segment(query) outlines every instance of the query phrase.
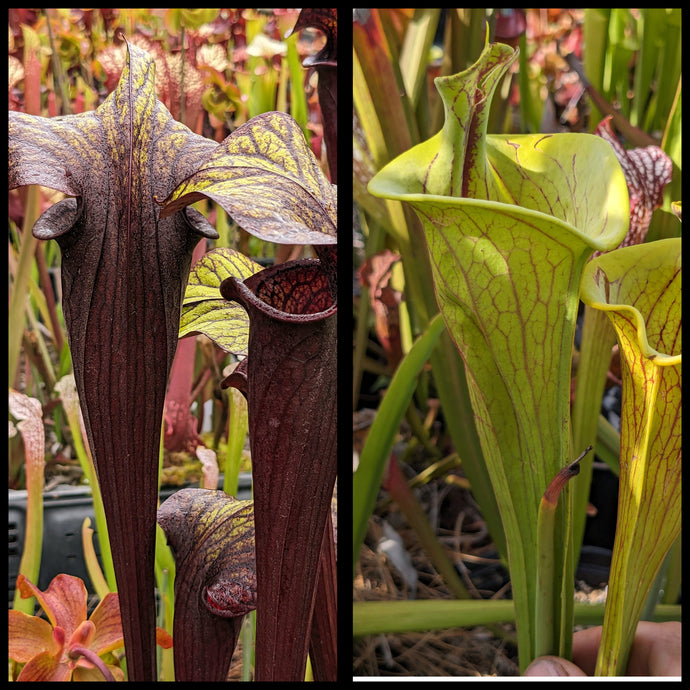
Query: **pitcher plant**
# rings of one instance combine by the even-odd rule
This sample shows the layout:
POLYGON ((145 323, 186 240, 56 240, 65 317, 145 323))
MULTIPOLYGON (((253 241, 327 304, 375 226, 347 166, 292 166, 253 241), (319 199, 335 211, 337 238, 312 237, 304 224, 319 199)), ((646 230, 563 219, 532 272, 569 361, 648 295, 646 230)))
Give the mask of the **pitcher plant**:
MULTIPOLYGON (((156 677, 155 636, 154 558, 161 425, 166 388, 178 339, 181 308, 193 251, 198 241, 219 236, 202 214, 187 206, 205 196, 218 202, 245 230, 279 242, 318 245, 331 297, 335 282, 335 188, 323 175, 296 122, 284 112, 270 112, 254 117, 220 144, 196 134, 174 119, 156 96, 153 57, 137 46, 126 41, 126 62, 116 88, 95 111, 50 119, 12 111, 9 116, 9 186, 41 185, 64 192, 68 197, 49 208, 35 223, 32 234, 39 239, 56 239, 62 252, 63 307, 78 394, 103 500, 120 603, 129 680, 153 681, 156 677)), ((322 524, 317 527, 317 554, 325 532, 322 524)))
POLYGON ((505 531, 516 616, 521 670, 539 653, 571 654, 573 566, 570 495, 566 484, 553 520, 553 543, 539 543, 538 520, 540 501, 551 481, 585 448, 570 448, 570 369, 581 272, 592 252, 612 249, 620 243, 628 228, 628 195, 624 175, 611 147, 601 139, 588 134, 486 135, 488 114, 494 89, 518 56, 516 51, 505 44, 487 44, 477 62, 463 73, 434 80, 445 106, 445 123, 441 132, 393 160, 369 182, 370 194, 409 203, 424 225, 438 303, 446 324, 464 360, 476 425, 505 531), (547 553, 554 572, 549 591, 539 590, 539 553, 547 553), (546 598, 554 616, 540 619, 546 598))
POLYGON ((69 196, 48 209, 35 223, 32 234, 39 239, 57 239, 62 252, 63 306, 78 393, 103 499, 112 545, 113 562, 123 615, 123 629, 130 680, 154 680, 156 671, 155 646, 154 556, 160 431, 167 380, 177 344, 180 304, 195 244, 203 237, 217 237, 217 233, 199 212, 188 208, 165 219, 160 217, 155 197, 163 198, 218 145, 178 124, 155 96, 153 58, 134 45, 128 45, 128 58, 117 87, 96 111, 52 119, 10 112, 10 188, 37 183, 63 192, 69 196), (137 383, 145 382, 146 395, 143 399, 137 383))
POLYGON ((617 528, 612 561, 601 645, 596 670, 596 675, 620 675, 624 673, 639 618, 655 577, 667 552, 681 531, 681 239, 673 238, 619 249, 594 259, 587 265, 582 278, 582 298, 585 303, 607 314, 613 324, 620 348, 623 394, 621 421, 620 477, 617 528))

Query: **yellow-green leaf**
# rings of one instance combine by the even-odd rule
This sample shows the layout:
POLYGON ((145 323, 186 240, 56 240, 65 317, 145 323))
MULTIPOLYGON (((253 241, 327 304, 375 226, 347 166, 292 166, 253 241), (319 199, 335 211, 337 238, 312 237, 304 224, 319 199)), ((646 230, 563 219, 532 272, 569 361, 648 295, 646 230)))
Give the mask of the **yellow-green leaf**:
POLYGON ((255 117, 229 135, 200 168, 177 187, 162 203, 161 217, 166 217, 186 205, 206 196, 221 205, 244 230, 266 241, 295 244, 336 244, 337 202, 336 187, 328 182, 307 144, 297 123, 285 112, 269 112, 255 117))
POLYGON ((486 135, 487 115, 493 91, 515 58, 515 52, 504 44, 488 45, 474 66, 457 75, 435 80, 445 106, 446 122, 441 132, 392 161, 370 181, 369 191, 374 195, 410 203, 424 224, 439 307, 464 360, 476 425, 505 529, 514 598, 517 612, 521 668, 532 659, 537 625, 554 626, 553 638, 561 642, 552 652, 564 656, 569 653, 572 580, 568 540, 569 492, 567 488, 557 514, 554 549, 555 620, 542 622, 535 617, 537 571, 537 513, 542 494, 553 477, 570 461, 569 398, 571 353, 578 302, 579 276, 588 257, 596 249, 610 249, 618 245, 627 231, 628 194, 624 174, 609 144, 592 135, 486 135))
POLYGON ((600 654, 597 663, 597 675, 619 675, 625 672, 630 649, 641 611, 655 577, 669 548, 681 531, 681 323, 681 239, 674 238, 619 249, 592 260, 583 273, 581 289, 584 302, 607 313, 613 323, 620 347, 623 390, 621 425, 621 456, 618 519, 600 654))
POLYGON ((228 276, 243 280, 260 271, 262 267, 244 255, 230 248, 219 248, 205 254, 192 268, 183 301, 179 334, 180 338, 196 333, 203 333, 223 349, 234 354, 247 354, 249 321, 246 311, 238 303, 225 300, 220 294, 220 285, 228 276))

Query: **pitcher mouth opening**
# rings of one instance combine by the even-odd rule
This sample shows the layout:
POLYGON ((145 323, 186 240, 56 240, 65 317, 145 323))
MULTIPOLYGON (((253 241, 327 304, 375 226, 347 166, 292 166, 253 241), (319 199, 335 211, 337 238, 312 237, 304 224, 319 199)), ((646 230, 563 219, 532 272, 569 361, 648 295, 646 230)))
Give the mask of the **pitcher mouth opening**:
POLYGON ((242 281, 232 278, 226 279, 221 285, 221 293, 225 299, 238 302, 247 309, 254 308, 266 315, 287 322, 300 323, 325 319, 337 312, 337 303, 330 288, 328 277, 320 261, 316 259, 299 259, 267 268, 242 281))

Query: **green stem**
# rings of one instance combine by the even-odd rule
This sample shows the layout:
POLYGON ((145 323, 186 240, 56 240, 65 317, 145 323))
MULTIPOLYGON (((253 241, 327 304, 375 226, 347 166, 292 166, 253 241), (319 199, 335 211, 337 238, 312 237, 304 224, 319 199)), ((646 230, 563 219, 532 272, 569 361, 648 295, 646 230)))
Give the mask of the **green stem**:
MULTIPOLYGON (((107 524, 98 480, 90 450, 84 444, 83 439, 87 437, 81 422, 76 389, 70 396, 64 389, 60 391, 75 451, 82 470, 91 490, 95 521, 104 573, 110 592, 116 592, 117 588, 111 553, 107 524)), ((76 384, 71 383, 71 388, 76 384)))
POLYGON ((227 495, 237 496, 239 476, 242 458, 242 452, 248 430, 248 413, 246 400, 240 391, 231 387, 228 391, 229 408, 228 423, 228 434, 223 489, 227 495))
POLYGON ((246 682, 252 680, 252 670, 254 666, 254 637, 256 614, 255 609, 246 616, 243 622, 241 637, 242 637, 242 675, 241 680, 246 682))
POLYGON ((620 434, 601 413, 598 418, 596 447, 597 457, 604 462, 615 475, 619 477, 620 471, 620 466, 619 462, 620 452, 620 434))
POLYGON ((458 350, 447 330, 441 336, 430 358, 431 366, 441 405, 453 446, 460 457, 463 469, 472 487, 472 492, 480 506, 490 534, 501 557, 507 559, 507 548, 505 534, 495 492, 490 479, 475 424, 474 415, 470 401, 464 364, 458 350))
POLYGON ((429 465, 416 476, 410 483, 410 488, 413 488, 424 485, 436 478, 443 477, 445 482, 449 473, 461 466, 460 460, 456 452, 451 454, 429 465))
POLYGON ((554 528, 559 496, 569 479, 578 474, 580 461, 592 448, 591 444, 577 459, 558 472, 543 494, 538 513, 537 548, 539 563, 537 574, 534 657, 550 654, 558 654, 559 646, 556 639, 562 616, 555 616, 555 603, 554 580, 555 575, 554 550, 554 528))
MULTIPOLYGON (((577 370, 576 386, 572 412, 573 447, 578 448, 594 445, 598 454, 597 432, 599 423, 599 412, 606 382, 606 373, 609 367, 611 356, 611 350, 616 341, 614 332, 606 312, 585 305, 581 345, 577 370)), ((572 485, 573 498, 574 552, 579 553, 584 531, 586 515, 586 508, 589 497, 593 457, 582 461, 580 474, 572 485)))
POLYGON ((670 561, 668 571, 668 579, 664 591, 662 602, 665 604, 673 604, 678 601, 681 592, 682 574, 682 533, 676 539, 669 552, 670 556, 670 561))
MULTIPOLYGON (((161 604, 159 612, 157 625, 172 635, 174 614, 174 595, 175 561, 162 529, 157 523, 156 529, 155 564, 155 573, 158 590, 161 598, 161 604)), ((165 681, 171 681, 175 679, 174 668, 174 656, 173 649, 164 649, 158 646, 158 666, 160 670, 159 679, 165 681)))
POLYGON ((64 340, 63 327, 60 322, 57 312, 56 301, 55 295, 46 262, 43 249, 36 251, 35 255, 41 289, 44 296, 49 319, 51 326, 56 349, 58 353, 62 351, 64 340))
POLYGON ((111 591, 99 563, 93 544, 93 530, 91 527, 91 519, 87 517, 83 519, 81 533, 84 562, 90 579, 97 596, 101 600, 111 591))
POLYGON ((406 411, 405 418, 409 425, 414 438, 418 443, 413 444, 416 446, 421 445, 426 455, 430 458, 438 459, 441 455, 440 449, 432 443, 429 433, 420 419, 416 407, 411 404, 406 411))
MULTIPOLYGON (((39 401, 34 398, 30 398, 9 388, 9 412, 18 419, 17 428, 23 437, 27 494, 26 505, 26 523, 23 550, 18 571, 32 583, 38 583, 42 553, 43 533, 43 498, 45 459, 44 429, 39 401)), ((22 598, 19 587, 15 591, 13 608, 29 615, 34 615, 34 597, 22 598)))

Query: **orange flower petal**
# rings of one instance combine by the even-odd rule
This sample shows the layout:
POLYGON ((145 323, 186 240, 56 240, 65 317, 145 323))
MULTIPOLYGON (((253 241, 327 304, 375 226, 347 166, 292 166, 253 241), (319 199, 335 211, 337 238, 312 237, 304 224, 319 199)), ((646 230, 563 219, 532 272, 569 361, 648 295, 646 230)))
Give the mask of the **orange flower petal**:
POLYGON ((87 591, 83 582, 80 578, 65 574, 59 574, 51 582, 47 590, 43 592, 21 574, 17 578, 17 587, 24 599, 34 595, 45 612, 53 626, 59 626, 65 629, 67 638, 71 635, 81 622, 87 620, 87 591))
POLYGON ((71 636, 69 642, 68 647, 70 648, 74 645, 78 645, 90 648, 96 635, 96 627, 92 621, 83 621, 77 628, 71 636))
POLYGON ((58 659, 48 652, 41 652, 28 661, 17 678, 17 681, 69 681, 71 676, 71 671, 68 665, 59 661, 58 659))
MULTIPOLYGON (((57 625, 52 631, 52 636, 54 641, 55 649, 59 651, 60 656, 64 650, 65 643, 66 639, 66 635, 64 629, 57 625)), ((56 657, 58 654, 56 651, 56 657)))
POLYGON ((26 663, 39 653, 44 652, 59 656, 61 649, 57 648, 54 640, 52 626, 46 620, 17 611, 11 609, 8 613, 8 657, 20 663, 26 663))
POLYGON ((120 615, 119 598, 116 593, 108 593, 100 602, 89 618, 96 628, 96 634, 90 645, 91 649, 100 655, 123 646, 123 634, 120 615))

